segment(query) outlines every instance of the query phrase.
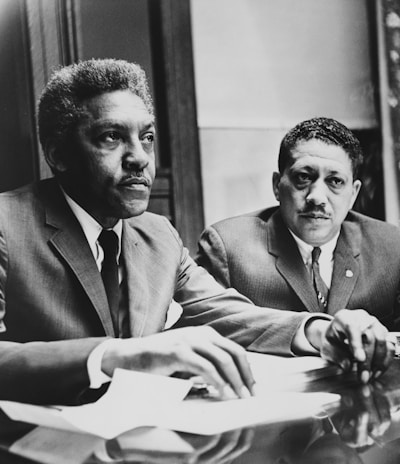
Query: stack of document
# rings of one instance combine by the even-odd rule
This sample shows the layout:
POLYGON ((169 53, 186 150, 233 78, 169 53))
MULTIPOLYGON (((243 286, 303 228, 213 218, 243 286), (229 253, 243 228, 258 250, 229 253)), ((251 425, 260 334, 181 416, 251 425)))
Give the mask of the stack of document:
POLYGON ((340 372, 340 368, 316 356, 291 357, 286 358, 278 356, 248 352, 248 359, 255 379, 257 384, 257 393, 261 394, 265 393, 270 394, 271 391, 301 391, 309 386, 309 384, 317 380, 330 377, 335 376, 340 372))

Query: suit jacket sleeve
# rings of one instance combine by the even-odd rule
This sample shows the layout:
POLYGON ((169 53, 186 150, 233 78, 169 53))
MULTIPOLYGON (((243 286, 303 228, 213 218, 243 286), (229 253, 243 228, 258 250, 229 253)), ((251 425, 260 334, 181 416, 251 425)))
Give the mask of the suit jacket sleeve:
POLYGON ((231 286, 230 274, 226 250, 222 239, 216 230, 211 226, 204 230, 199 240, 198 247, 198 252, 195 259, 198 264, 203 267, 223 286, 227 288, 231 286))
MULTIPOLYGON (((86 364, 90 352, 100 343, 106 339, 105 337, 94 337, 85 339, 44 342, 36 342, 20 343, 9 341, 0 341, 0 399, 14 400, 33 403, 74 404, 82 402, 89 392, 88 388, 89 382, 86 364)), ((0 330, 6 331, 6 288, 8 261, 8 254, 4 239, 0 234, 0 330)))
POLYGON ((190 257, 187 250, 183 247, 177 281, 177 289, 174 297, 181 305, 183 309, 183 314, 177 326, 192 325, 210 325, 223 335, 228 337, 251 351, 284 355, 293 355, 291 348, 293 338, 303 321, 311 315, 306 312, 293 312, 255 306, 250 300, 233 289, 223 287, 202 267, 197 265, 190 257))

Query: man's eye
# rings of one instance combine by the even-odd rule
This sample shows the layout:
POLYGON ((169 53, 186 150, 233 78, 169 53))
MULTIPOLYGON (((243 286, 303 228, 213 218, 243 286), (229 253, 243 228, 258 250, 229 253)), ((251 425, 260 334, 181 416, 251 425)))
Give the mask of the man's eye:
POLYGON ((144 143, 151 144, 154 142, 155 137, 153 133, 147 133, 143 136, 142 140, 144 143))
POLYGON ((339 187, 343 186, 344 182, 344 180, 340 178, 336 177, 333 177, 329 179, 329 183, 333 186, 335 187, 339 187))
POLYGON ((100 137, 101 141, 106 142, 115 142, 121 139, 121 135, 117 132, 113 131, 111 131, 104 134, 100 137))
POLYGON ((296 182, 302 184, 300 183, 305 183, 309 181, 310 180, 310 176, 306 173, 297 173, 295 176, 295 180, 296 182))

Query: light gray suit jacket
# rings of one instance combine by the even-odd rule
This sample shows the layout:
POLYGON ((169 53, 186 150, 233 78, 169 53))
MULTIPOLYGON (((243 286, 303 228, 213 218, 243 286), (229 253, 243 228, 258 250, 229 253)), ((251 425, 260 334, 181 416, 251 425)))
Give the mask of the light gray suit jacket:
MULTIPOLYGON (((199 251, 195 261, 205 268, 225 287, 233 287, 253 301, 256 305, 295 311, 304 311, 317 312, 319 308, 310 276, 303 262, 296 243, 282 220, 279 209, 275 207, 223 220, 211 226, 204 231, 199 242, 199 251)), ((400 229, 384 222, 375 220, 351 211, 343 223, 334 254, 334 267, 327 312, 332 315, 342 308, 354 309, 362 308, 374 315, 391 330, 397 328, 399 315, 400 249, 400 229)))
MULTIPOLYGON (((90 351, 108 336, 114 336, 107 300, 100 274, 81 227, 65 201, 56 181, 53 179, 0 195, 0 323, 4 325, 0 337, 0 398, 34 402, 61 403, 80 402, 87 391, 88 383, 86 361, 90 351)), ((149 213, 123 221, 122 252, 126 270, 131 336, 140 337, 163 330, 169 305, 173 298, 182 305, 183 313, 178 326, 207 324, 251 350, 291 355, 291 341, 298 327, 307 315, 271 310, 257 311, 250 301, 233 290, 225 290, 203 269, 193 262, 175 230, 165 218, 149 213)))

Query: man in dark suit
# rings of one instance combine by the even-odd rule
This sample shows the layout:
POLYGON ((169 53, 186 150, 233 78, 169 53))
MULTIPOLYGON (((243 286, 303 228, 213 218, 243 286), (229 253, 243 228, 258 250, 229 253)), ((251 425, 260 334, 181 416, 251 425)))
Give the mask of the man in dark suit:
POLYGON ((400 247, 400 232, 398 228, 351 211, 361 186, 358 171, 363 159, 360 144, 351 131, 337 121, 327 118, 314 118, 299 124, 288 132, 282 141, 279 156, 279 172, 273 173, 273 190, 279 206, 224 220, 207 228, 201 236, 197 262, 208 270, 223 286, 235 288, 257 305, 296 311, 324 312, 334 315, 343 308, 355 309, 362 308, 374 315, 387 327, 393 330, 399 317, 400 247), (317 264, 313 258, 315 248, 320 254, 317 264))
POLYGON ((362 312, 356 322, 346 311, 330 322, 322 316, 255 308, 250 301, 233 290, 224 290, 203 268, 196 266, 183 246, 177 233, 165 218, 145 212, 155 174, 154 147, 155 129, 152 103, 144 73, 139 66, 118 60, 89 60, 59 70, 52 76, 39 101, 39 135, 46 159, 56 177, 0 195, 0 398, 32 402, 73 403, 87 401, 98 388, 108 384, 116 367, 169 375, 183 372, 201 376, 225 395, 247 396, 252 392, 253 380, 244 349, 273 352, 289 355, 307 353, 313 347, 327 359, 343 364, 353 357, 361 363, 363 372, 380 372, 388 366, 393 349, 386 341, 386 329, 374 318, 362 312), (173 298, 183 307, 183 313, 174 330, 163 331, 168 308, 173 298), (361 341, 366 331, 379 349, 368 349, 361 341), (338 342, 345 339, 350 343, 338 350, 338 342))

